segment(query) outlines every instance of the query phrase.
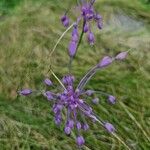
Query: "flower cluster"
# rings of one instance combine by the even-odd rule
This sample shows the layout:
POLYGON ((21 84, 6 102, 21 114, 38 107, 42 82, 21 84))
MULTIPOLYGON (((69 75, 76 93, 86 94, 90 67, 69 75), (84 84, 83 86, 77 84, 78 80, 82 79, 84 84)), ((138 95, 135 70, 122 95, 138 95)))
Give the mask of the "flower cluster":
MULTIPOLYGON (((76 131, 77 135, 76 140, 76 142, 78 146, 82 146, 85 142, 84 137, 82 136, 80 131, 83 130, 85 131, 89 129, 89 126, 87 122, 86 123, 86 118, 90 118, 90 119, 100 123, 107 131, 111 133, 115 132, 115 130, 114 126, 110 123, 106 121, 104 121, 99 117, 97 116, 91 106, 87 103, 87 99, 91 99, 94 104, 98 104, 99 103, 99 99, 94 95, 99 94, 101 94, 105 96, 110 104, 115 104, 116 100, 117 99, 113 96, 102 91, 86 90, 84 88, 87 83, 96 72, 110 65, 113 61, 118 60, 122 60, 126 58, 127 52, 124 52, 120 53, 114 58, 108 56, 104 57, 101 61, 90 70, 87 73, 81 80, 77 86, 77 87, 74 86, 75 78, 73 75, 67 75, 63 77, 61 82, 64 86, 63 85, 63 89, 61 92, 55 93, 51 91, 45 91, 41 93, 48 99, 46 100, 53 102, 53 105, 52 110, 54 114, 55 118, 55 124, 60 125, 63 120, 62 114, 64 109, 66 112, 66 118, 64 128, 64 132, 68 135, 70 134, 72 130, 76 131)), ((33 93, 34 91, 30 89, 26 89, 19 91, 19 94, 22 95, 27 96, 33 93)), ((47 78, 44 80, 44 84, 46 84, 46 86, 52 86, 53 84, 51 80, 47 78)))
MULTIPOLYGON (((96 0, 90 0, 89 2, 81 1, 81 5, 79 6, 78 6, 80 11, 80 15, 77 19, 72 32, 71 41, 70 40, 68 51, 69 49, 69 54, 72 58, 75 55, 77 48, 79 40, 78 31, 78 26, 81 21, 83 21, 83 25, 82 30, 83 33, 87 33, 87 40, 91 46, 92 45, 95 43, 95 38, 93 32, 91 30, 91 26, 90 28, 91 21, 95 21, 97 25, 98 29, 102 29, 102 16, 96 12, 93 6, 95 1, 96 0)), ((69 18, 68 18, 66 13, 61 17, 61 21, 64 26, 67 27, 69 26, 69 18)))

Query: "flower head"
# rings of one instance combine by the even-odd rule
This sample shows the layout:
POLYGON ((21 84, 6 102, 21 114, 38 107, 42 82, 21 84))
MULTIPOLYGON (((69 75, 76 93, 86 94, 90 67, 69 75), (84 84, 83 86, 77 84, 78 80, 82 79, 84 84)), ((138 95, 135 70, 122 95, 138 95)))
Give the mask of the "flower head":
MULTIPOLYGON (((87 83, 97 71, 102 69, 112 63, 113 62, 111 61, 116 59, 107 56, 102 59, 98 65, 96 65, 90 70, 87 73, 81 80, 77 86, 77 88, 74 84, 75 80, 75 78, 73 75, 69 74, 70 75, 65 75, 60 82, 64 85, 62 90, 55 93, 51 91, 46 91, 42 93, 49 101, 53 102, 53 105, 52 110, 54 114, 54 118, 56 125, 60 125, 63 120, 62 115, 64 109, 66 109, 66 118, 64 130, 65 134, 70 135, 71 131, 76 129, 78 135, 76 139, 78 146, 82 146, 85 142, 85 141, 80 131, 83 130, 85 131, 89 129, 89 126, 87 122, 86 123, 86 118, 90 118, 94 123, 99 122, 108 132, 112 133, 116 130, 115 129, 111 123, 105 122, 99 117, 96 115, 93 109, 89 104, 89 100, 98 105, 99 99, 98 97, 93 99, 93 98, 97 92, 93 90, 84 90, 84 87, 87 83)), ((103 92, 101 92, 103 95, 108 96, 108 100, 110 104, 115 104, 116 98, 113 96, 109 94, 109 95, 103 92)), ((32 90, 28 89, 24 89, 26 90, 19 91, 20 95, 28 95, 32 93, 32 90)), ((48 85, 52 85, 49 79, 45 79, 45 83, 48 85)))

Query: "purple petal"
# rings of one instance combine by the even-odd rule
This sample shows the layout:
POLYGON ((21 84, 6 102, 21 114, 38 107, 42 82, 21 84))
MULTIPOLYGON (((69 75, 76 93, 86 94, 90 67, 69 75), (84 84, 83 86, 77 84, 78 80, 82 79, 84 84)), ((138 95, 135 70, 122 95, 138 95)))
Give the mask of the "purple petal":
POLYGON ((128 52, 126 51, 124 52, 122 52, 118 54, 115 58, 117 60, 124 60, 127 56, 128 52))

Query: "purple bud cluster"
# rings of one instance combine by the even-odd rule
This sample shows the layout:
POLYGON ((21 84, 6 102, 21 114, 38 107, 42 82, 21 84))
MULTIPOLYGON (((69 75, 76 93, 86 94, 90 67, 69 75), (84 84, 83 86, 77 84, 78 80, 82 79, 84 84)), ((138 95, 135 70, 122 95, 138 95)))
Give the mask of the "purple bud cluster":
MULTIPOLYGON (((95 38, 93 32, 91 30, 90 25, 92 21, 96 22, 98 29, 102 29, 103 24, 102 21, 102 16, 96 12, 93 6, 95 2, 95 0, 90 0, 89 2, 81 1, 81 5, 79 7, 80 15, 77 19, 77 20, 73 29, 71 40, 69 44, 68 51, 69 49, 69 54, 72 58, 76 53, 77 47, 79 39, 78 32, 78 26, 81 21, 83 21, 83 25, 82 32, 87 34, 87 40, 90 45, 94 45, 95 41, 95 38)), ((66 15, 68 14, 64 13, 66 14, 61 17, 61 21, 64 26, 67 27, 69 26, 69 19, 66 15)))
MULTIPOLYGON (((76 142, 78 146, 82 146, 85 142, 84 138, 81 134, 81 131, 85 131, 89 129, 89 126, 87 122, 86 123, 86 118, 91 118, 89 119, 96 121, 94 122, 100 121, 103 126, 107 131, 111 133, 115 132, 115 129, 113 125, 100 119, 95 115, 94 111, 90 105, 88 103, 87 99, 91 99, 91 101, 95 104, 99 104, 99 98, 95 97, 96 91, 90 90, 85 90, 82 88, 84 84, 86 84, 88 80, 88 78, 91 78, 93 74, 88 73, 81 80, 76 88, 74 87, 75 77, 72 75, 67 75, 63 77, 61 81, 64 86, 63 90, 60 92, 55 94, 55 93, 51 91, 47 91, 47 90, 42 93, 47 99, 47 100, 52 102, 53 104, 52 110, 54 114, 54 118, 55 122, 56 125, 60 125, 62 123, 63 119, 62 115, 64 111, 63 111, 65 108, 66 112, 66 119, 64 127, 64 131, 66 135, 70 135, 72 131, 73 130, 77 132, 76 142), (93 98, 94 95, 94 100, 93 98)), ((123 52, 118 54, 115 58, 112 58, 108 56, 106 56, 94 67, 94 71, 100 70, 106 67, 111 64, 114 60, 124 60, 127 54, 126 52, 123 52)), ((108 102, 111 104, 115 104, 117 99, 113 96, 109 94, 104 93, 105 96, 107 96, 108 102)), ((25 89, 21 91, 19 91, 20 96, 21 95, 27 96, 33 93, 33 91, 29 89, 25 89)), ((53 85, 52 81, 47 78, 43 81, 45 85, 49 86, 53 85)))

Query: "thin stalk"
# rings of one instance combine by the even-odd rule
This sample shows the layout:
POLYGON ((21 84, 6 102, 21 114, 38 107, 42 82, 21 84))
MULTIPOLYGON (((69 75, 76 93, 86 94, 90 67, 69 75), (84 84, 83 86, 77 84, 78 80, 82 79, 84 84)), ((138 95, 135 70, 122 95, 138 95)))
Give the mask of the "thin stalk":
POLYGON ((77 87, 77 89, 81 90, 89 80, 96 72, 97 66, 95 66, 89 70, 81 80, 79 83, 77 87))
POLYGON ((52 74, 60 84, 64 89, 65 90, 66 90, 65 86, 63 84, 60 80, 51 69, 50 70, 52 74))
POLYGON ((143 133, 145 137, 146 137, 149 142, 150 142, 150 138, 149 137, 142 127, 140 123, 138 123, 138 122, 135 118, 129 111, 126 107, 122 102, 119 102, 122 107, 128 115, 135 123, 138 127, 143 133))
POLYGON ((48 59, 50 56, 50 64, 48 72, 52 69, 50 69, 51 67, 51 61, 52 55, 54 52, 56 48, 62 39, 65 35, 74 25, 74 23, 72 23, 62 34, 59 38, 58 40, 54 46, 51 52, 50 53, 48 59))

